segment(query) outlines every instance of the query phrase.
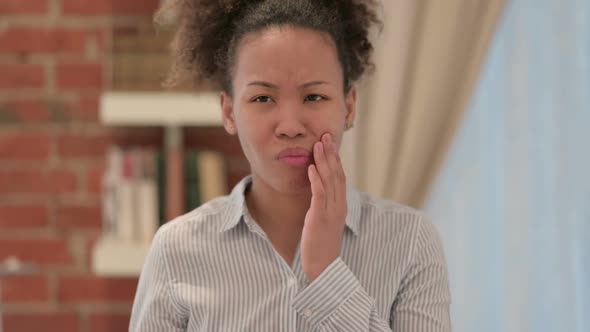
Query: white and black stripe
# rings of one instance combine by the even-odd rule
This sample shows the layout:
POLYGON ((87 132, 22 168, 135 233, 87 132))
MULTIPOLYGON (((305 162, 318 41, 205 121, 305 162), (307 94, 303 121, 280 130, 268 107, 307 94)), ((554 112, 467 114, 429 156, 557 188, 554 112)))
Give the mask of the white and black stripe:
POLYGON ((243 192, 252 179, 247 176, 234 189, 231 194, 214 200, 162 226, 157 233, 143 268, 134 302, 129 331, 254 331, 261 332, 354 331, 439 332, 451 330, 449 315, 450 298, 444 254, 435 228, 419 211, 384 200, 379 200, 348 187, 347 193, 348 213, 340 258, 335 261, 312 283, 308 283, 302 269, 298 249, 292 266, 288 265, 272 245, 261 228, 253 221, 247 211, 243 192))

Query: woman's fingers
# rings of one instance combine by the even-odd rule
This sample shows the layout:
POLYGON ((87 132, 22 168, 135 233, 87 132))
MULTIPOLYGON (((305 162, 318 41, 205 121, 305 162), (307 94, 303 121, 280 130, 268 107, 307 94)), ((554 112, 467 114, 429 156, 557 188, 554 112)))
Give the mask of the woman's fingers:
POLYGON ((314 149, 314 155, 315 165, 323 186, 325 192, 326 198, 326 204, 333 199, 333 189, 332 176, 329 164, 326 156, 327 150, 326 152, 327 146, 323 142, 323 138, 322 141, 316 143, 314 149))
POLYGON ((312 193, 311 206, 309 207, 315 211, 322 211, 326 206, 326 195, 323 184, 318 173, 317 169, 315 165, 310 165, 308 168, 308 176, 310 180, 312 193))
POLYGON ((332 143, 334 154, 334 177, 336 185, 336 198, 337 202, 342 202, 346 208, 346 178, 342 163, 340 158, 336 144, 332 143))
POLYGON ((337 157, 336 158, 337 152, 331 134, 325 134, 322 139, 323 144, 325 153, 326 162, 329 170, 330 182, 328 186, 330 189, 329 197, 333 203, 336 203, 338 198, 338 191, 339 187, 337 175, 338 168, 337 157))
POLYGON ((324 134, 321 139, 321 142, 316 143, 314 147, 314 156, 317 172, 321 180, 326 197, 326 204, 340 204, 342 200, 346 200, 346 188, 344 172, 338 153, 337 148, 330 134, 324 134))

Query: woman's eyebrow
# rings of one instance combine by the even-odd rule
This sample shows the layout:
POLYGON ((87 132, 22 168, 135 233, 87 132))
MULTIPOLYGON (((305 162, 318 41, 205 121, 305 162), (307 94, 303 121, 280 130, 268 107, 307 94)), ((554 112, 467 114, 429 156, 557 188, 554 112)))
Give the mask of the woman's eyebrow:
POLYGON ((249 83, 248 82, 248 86, 260 86, 273 89, 278 89, 278 86, 274 84, 268 82, 262 81, 253 81, 249 83))
POLYGON ((302 85, 301 87, 305 89, 313 86, 320 85, 329 84, 328 82, 324 81, 311 81, 313 82, 309 82, 302 85))
MULTIPOLYGON (((248 83, 248 86, 261 86, 266 88, 275 89, 279 89, 279 87, 275 84, 264 81, 253 81, 248 83)), ((304 89, 319 85, 329 84, 328 82, 324 81, 312 81, 303 84, 299 87, 304 89)))

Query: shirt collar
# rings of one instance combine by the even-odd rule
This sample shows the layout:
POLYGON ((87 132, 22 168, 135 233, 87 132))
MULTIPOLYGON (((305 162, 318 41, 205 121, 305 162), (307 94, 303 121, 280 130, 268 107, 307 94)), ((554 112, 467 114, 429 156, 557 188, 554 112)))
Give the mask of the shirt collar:
MULTIPOLYGON (((229 196, 229 203, 226 210, 224 212, 224 221, 220 230, 221 233, 227 231, 238 225, 247 210, 244 193, 249 184, 252 182, 252 176, 250 175, 245 177, 234 187, 229 196)), ((347 204, 348 210, 345 224, 352 231, 354 235, 358 235, 359 231, 359 227, 361 210, 361 200, 360 193, 351 187, 347 185, 347 204)))

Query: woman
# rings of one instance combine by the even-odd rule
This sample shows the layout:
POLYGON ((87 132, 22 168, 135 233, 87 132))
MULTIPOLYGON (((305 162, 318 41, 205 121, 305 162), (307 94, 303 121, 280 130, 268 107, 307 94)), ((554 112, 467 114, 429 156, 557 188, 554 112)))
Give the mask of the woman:
POLYGON ((219 87, 224 126, 229 134, 238 136, 244 153, 251 166, 251 175, 242 180, 229 195, 214 200, 162 226, 155 237, 141 275, 131 317, 130 331, 450 331, 448 285, 445 261, 436 231, 420 212, 391 202, 377 199, 346 186, 344 173, 338 153, 344 131, 352 127, 355 116, 356 89, 354 84, 370 65, 371 44, 368 40, 368 31, 377 21, 373 1, 284 0, 230 1, 178 0, 165 9, 176 11, 179 25, 174 47, 176 63, 172 76, 173 83, 187 77, 197 81, 208 79, 219 87))

